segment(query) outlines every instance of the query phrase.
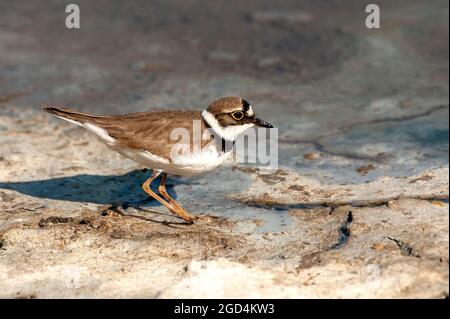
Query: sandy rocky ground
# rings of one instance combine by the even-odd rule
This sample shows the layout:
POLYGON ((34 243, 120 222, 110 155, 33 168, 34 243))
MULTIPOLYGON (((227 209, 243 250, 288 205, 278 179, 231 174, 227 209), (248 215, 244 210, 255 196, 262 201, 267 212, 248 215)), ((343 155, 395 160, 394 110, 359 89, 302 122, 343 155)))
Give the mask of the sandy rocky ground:
POLYGON ((283 1, 283 5, 267 1, 200 3, 196 1, 115 2, 111 1, 79 1, 82 12, 82 28, 76 32, 63 29, 64 7, 56 1, 0 2, 0 298, 102 297, 179 298, 203 297, 372 298, 449 298, 448 120, 448 1, 382 1, 382 29, 364 29, 364 8, 359 1, 329 1, 326 8, 312 1, 283 1), (96 113, 120 113, 156 108, 202 107, 215 98, 226 95, 243 95, 251 102, 259 115, 279 128, 279 168, 269 174, 264 168, 249 164, 228 165, 196 179, 170 178, 170 191, 189 211, 201 217, 194 225, 185 225, 152 201, 141 210, 119 205, 147 198, 139 186, 151 172, 111 151, 89 133, 40 112, 39 103, 65 105, 96 113))

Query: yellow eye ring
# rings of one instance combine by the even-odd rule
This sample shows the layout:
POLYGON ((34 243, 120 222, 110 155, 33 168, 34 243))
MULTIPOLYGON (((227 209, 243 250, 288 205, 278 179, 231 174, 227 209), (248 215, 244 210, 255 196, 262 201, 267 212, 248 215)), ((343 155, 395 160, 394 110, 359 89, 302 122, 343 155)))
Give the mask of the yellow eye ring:
POLYGON ((244 117, 244 113, 241 111, 236 111, 232 113, 231 112, 232 117, 236 120, 239 121, 243 119, 244 117))

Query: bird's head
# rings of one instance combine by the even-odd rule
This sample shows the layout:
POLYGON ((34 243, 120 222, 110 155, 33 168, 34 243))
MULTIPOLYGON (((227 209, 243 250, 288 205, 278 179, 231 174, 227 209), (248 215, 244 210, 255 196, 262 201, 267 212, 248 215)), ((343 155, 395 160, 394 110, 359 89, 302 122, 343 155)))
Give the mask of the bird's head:
POLYGON ((223 97, 210 104, 207 109, 202 112, 203 118, 213 130, 225 140, 233 141, 242 133, 249 128, 256 126, 270 128, 274 127, 269 123, 256 117, 251 105, 245 100, 239 97, 223 97))

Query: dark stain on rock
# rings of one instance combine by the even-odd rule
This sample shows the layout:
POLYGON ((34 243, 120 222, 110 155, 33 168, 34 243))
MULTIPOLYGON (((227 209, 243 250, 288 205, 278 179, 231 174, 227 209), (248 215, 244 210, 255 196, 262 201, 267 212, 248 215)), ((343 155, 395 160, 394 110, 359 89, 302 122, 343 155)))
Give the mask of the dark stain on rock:
POLYGON ((117 229, 110 232, 109 236, 114 239, 122 239, 126 237, 126 235, 124 231, 117 229))
POLYGON ((259 172, 259 169, 254 167, 242 166, 233 166, 232 169, 232 171, 237 171, 235 170, 245 173, 255 174, 259 172))
POLYGON ((305 189, 305 187, 300 185, 292 185, 288 187, 289 190, 298 191, 304 191, 305 189))
POLYGON ((369 164, 367 165, 361 166, 356 169, 356 171, 360 174, 365 175, 370 171, 375 169, 375 166, 373 164, 369 164))
POLYGON ((86 225, 90 227, 95 229, 99 227, 95 225, 94 224, 92 221, 93 220, 87 219, 81 219, 78 224, 82 225, 86 225))
POLYGON ((285 181, 287 179, 286 178, 282 176, 285 176, 289 174, 280 169, 277 170, 277 171, 272 174, 259 174, 259 176, 264 183, 271 185, 281 182, 285 181))
POLYGON ((310 268, 322 262, 320 254, 322 253, 320 252, 313 252, 315 253, 311 253, 304 256, 303 255, 299 264, 296 268, 297 271, 310 268))

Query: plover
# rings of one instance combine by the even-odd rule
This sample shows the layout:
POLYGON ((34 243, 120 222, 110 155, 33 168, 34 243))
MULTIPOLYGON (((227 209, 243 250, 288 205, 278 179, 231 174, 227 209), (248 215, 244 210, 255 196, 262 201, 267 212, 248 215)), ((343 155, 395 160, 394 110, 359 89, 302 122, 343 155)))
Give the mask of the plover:
POLYGON ((245 100, 239 97, 223 97, 213 102, 204 111, 186 110, 164 110, 133 113, 122 115, 97 115, 79 112, 71 109, 49 106, 43 106, 44 110, 55 116, 85 128, 96 135, 109 147, 117 151, 121 154, 153 170, 152 174, 142 185, 143 190, 150 196, 158 201, 173 213, 188 222, 192 222, 196 218, 184 210, 168 193, 165 186, 167 174, 171 174, 183 176, 192 176, 208 172, 223 163, 233 151, 234 140, 247 129, 257 126, 271 128, 271 124, 256 117, 251 105, 245 100), (151 189, 151 183, 162 173, 162 177, 158 189, 159 195, 151 189), (178 136, 185 132, 189 138, 180 140, 178 136), (196 127, 202 137, 196 140, 195 135, 196 127))

